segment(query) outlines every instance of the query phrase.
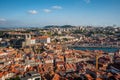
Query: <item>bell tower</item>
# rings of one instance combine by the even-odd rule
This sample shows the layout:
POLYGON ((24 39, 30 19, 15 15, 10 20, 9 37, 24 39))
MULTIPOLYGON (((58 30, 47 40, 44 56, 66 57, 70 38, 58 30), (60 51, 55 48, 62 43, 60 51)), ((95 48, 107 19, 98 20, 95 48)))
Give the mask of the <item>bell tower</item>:
POLYGON ((30 34, 26 34, 25 37, 25 43, 27 46, 31 44, 31 35, 30 34))

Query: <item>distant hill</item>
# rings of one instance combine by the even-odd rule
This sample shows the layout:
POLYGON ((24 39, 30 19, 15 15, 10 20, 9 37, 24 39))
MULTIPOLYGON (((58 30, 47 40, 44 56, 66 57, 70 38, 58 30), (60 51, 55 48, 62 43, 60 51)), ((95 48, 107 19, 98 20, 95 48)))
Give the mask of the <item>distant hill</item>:
POLYGON ((58 26, 52 25, 48 25, 50 26, 46 26, 43 28, 70 28, 75 26, 68 25, 58 26))

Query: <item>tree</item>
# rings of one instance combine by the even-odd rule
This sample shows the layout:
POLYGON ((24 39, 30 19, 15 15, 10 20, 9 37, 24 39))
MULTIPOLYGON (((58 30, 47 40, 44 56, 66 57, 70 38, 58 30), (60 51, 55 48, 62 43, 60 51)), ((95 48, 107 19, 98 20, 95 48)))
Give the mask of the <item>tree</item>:
POLYGON ((68 41, 68 39, 67 38, 63 38, 64 41, 68 41))

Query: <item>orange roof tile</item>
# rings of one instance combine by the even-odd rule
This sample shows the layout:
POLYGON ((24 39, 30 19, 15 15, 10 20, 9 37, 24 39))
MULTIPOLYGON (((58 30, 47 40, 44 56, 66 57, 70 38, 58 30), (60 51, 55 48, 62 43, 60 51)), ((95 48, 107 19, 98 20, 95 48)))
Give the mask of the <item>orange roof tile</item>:
POLYGON ((31 40, 35 40, 37 38, 31 38, 31 40))
POLYGON ((3 72, 0 72, 0 79, 3 75, 3 72))
POLYGON ((55 74, 52 80, 60 80, 60 76, 57 74, 55 74))
POLYGON ((49 37, 47 36, 40 36, 37 38, 42 39, 47 39, 49 37))

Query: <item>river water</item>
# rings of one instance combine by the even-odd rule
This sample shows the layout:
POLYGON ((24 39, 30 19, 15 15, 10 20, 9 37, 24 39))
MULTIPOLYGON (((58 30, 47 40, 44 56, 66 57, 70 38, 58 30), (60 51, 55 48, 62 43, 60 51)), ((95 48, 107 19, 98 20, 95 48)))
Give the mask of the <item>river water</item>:
POLYGON ((113 53, 119 50, 120 48, 115 48, 111 47, 113 48, 109 47, 73 47, 73 49, 78 50, 92 50, 90 51, 97 50, 101 50, 107 53, 113 53))

